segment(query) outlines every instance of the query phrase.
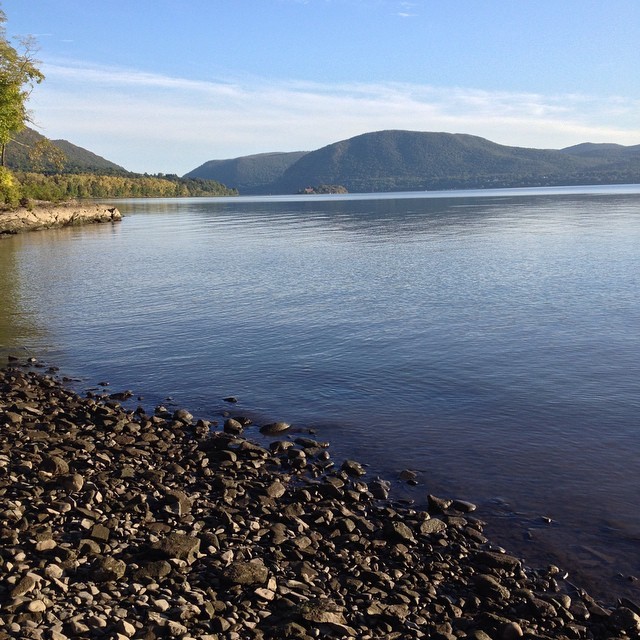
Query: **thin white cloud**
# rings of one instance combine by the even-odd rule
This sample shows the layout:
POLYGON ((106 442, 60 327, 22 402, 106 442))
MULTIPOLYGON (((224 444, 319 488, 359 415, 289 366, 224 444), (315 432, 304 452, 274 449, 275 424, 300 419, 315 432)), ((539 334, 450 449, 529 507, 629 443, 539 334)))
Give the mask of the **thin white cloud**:
POLYGON ((533 93, 492 92, 458 87, 440 87, 392 83, 324 84, 300 81, 276 81, 254 77, 209 81, 178 78, 126 69, 81 65, 60 61, 43 67, 47 80, 34 91, 31 107, 46 136, 68 139, 134 171, 184 173, 206 161, 268 151, 310 150, 365 132, 388 128, 477 134, 502 144, 556 149, 583 141, 640 144, 640 102, 619 96, 602 98, 584 95, 545 96, 533 93))
POLYGON ((416 7, 416 3, 412 2, 400 1, 399 6, 400 8, 397 15, 404 18, 415 17, 418 15, 412 10, 416 7))

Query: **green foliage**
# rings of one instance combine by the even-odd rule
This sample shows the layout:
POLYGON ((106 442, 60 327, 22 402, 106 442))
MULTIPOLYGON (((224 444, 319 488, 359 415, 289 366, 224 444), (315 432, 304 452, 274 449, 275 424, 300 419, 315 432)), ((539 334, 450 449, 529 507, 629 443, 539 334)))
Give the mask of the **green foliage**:
POLYGON ((281 154, 265 154, 230 160, 218 160, 207 163, 187 175, 192 175, 197 172, 238 187, 241 193, 269 194, 284 193, 297 193, 312 185, 342 185, 350 192, 371 192, 590 184, 640 183, 640 145, 633 146, 584 144, 562 150, 534 149, 500 145, 480 137, 460 134, 404 131, 381 131, 356 136, 298 156, 288 155, 286 163, 275 164, 274 158, 281 154), (244 180, 233 181, 232 169, 244 180), (264 176, 271 176, 271 182, 264 182, 264 176))
POLYGON ((286 170, 295 162, 304 156, 306 152, 295 152, 279 153, 275 152, 259 154, 226 160, 214 160, 207 162, 186 174, 184 178, 198 178, 215 180, 234 187, 242 193, 250 194, 257 191, 267 193, 270 185, 279 179, 286 170))
POLYGON ((28 154, 29 160, 34 170, 41 171, 52 168, 59 172, 63 170, 67 161, 67 156, 62 150, 49 140, 44 137, 31 147, 28 154))
POLYGON ((94 198, 157 197, 220 196, 238 195, 236 191, 229 189, 215 181, 182 179, 175 176, 119 175, 73 174, 48 174, 29 172, 18 172, 16 176, 19 183, 19 198, 53 201, 62 201, 71 199, 94 198))
POLYGON ((5 26, 6 18, 4 14, 0 9, 0 146, 2 150, 2 159, 0 164, 4 165, 4 150, 6 145, 11 139, 13 135, 23 129, 29 120, 29 114, 26 104, 34 85, 42 81, 44 76, 37 67, 38 63, 33 56, 35 47, 33 40, 28 38, 21 40, 17 49, 10 43, 6 36, 5 26))
POLYGON ((12 205, 12 206, 17 204, 21 195, 21 191, 20 186, 10 171, 0 165, 0 203, 5 204, 12 205))
POLYGON ((30 127, 26 127, 14 136, 6 147, 6 166, 16 171, 51 173, 61 172, 68 173, 92 173, 125 175, 129 173, 124 168, 101 157, 87 150, 63 140, 50 140, 30 127))
POLYGON ((304 194, 344 194, 349 192, 344 186, 340 185, 326 185, 322 185, 312 186, 306 187, 298 192, 304 194))

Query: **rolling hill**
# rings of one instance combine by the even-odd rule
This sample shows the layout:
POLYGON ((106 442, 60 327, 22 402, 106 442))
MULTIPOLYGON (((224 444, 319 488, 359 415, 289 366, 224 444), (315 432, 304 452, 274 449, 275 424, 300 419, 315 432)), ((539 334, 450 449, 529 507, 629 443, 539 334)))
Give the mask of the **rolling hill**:
POLYGON ((5 154, 6 165, 13 173, 19 186, 10 193, 6 193, 0 199, 11 205, 20 200, 38 200, 61 201, 73 198, 155 197, 236 196, 238 191, 228 188, 218 181, 199 178, 181 178, 174 174, 139 174, 128 171, 122 167, 90 151, 64 140, 49 140, 34 130, 27 128, 21 132, 7 146, 5 154), (42 144, 46 152, 38 159, 34 153, 42 144), (60 157, 56 158, 51 153, 52 148, 60 157))
MULTIPOLYGON (((81 172, 109 174, 129 174, 126 169, 66 140, 51 140, 50 142, 64 153, 66 157, 62 171, 66 173, 77 173, 81 172)), ((47 140, 43 135, 30 128, 26 128, 15 136, 15 141, 8 143, 6 151, 6 164, 11 170, 26 171, 40 170, 42 167, 36 167, 29 156, 29 152, 38 143, 47 140)), ((52 169, 45 163, 44 169, 52 169)))
POLYGON ((400 191, 444 189, 640 182, 640 145, 628 147, 610 144, 600 145, 586 143, 560 150, 524 148, 501 145, 477 136, 459 134, 390 130, 363 134, 307 153, 291 154, 265 154, 207 163, 186 175, 218 180, 237 187, 241 193, 296 193, 310 186, 325 185, 342 185, 352 192, 400 191), (233 182, 228 174, 221 173, 233 167, 243 179, 233 182), (241 167, 250 167, 250 171, 240 172, 241 167))
POLYGON ((268 192, 271 185, 279 179, 288 168, 306 154, 306 152, 288 152, 282 153, 274 152, 247 156, 225 160, 212 160, 207 162, 188 173, 184 177, 189 178, 214 179, 228 186, 233 187, 244 193, 268 192), (208 177, 215 175, 215 179, 208 177))

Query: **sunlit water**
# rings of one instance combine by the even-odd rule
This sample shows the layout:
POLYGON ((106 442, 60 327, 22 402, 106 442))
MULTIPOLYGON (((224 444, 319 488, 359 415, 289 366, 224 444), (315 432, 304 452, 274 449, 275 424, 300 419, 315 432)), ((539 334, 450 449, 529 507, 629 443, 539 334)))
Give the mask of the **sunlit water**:
POLYGON ((32 352, 82 380, 83 389, 109 379, 113 390, 133 389, 150 408, 169 397, 197 415, 220 418, 228 394, 241 400, 231 411, 261 419, 282 419, 332 442, 334 457, 354 457, 369 464, 369 474, 395 479, 403 468, 418 470, 420 483, 414 490, 398 482, 394 494, 423 502, 428 493, 474 500, 494 539, 538 563, 557 563, 598 595, 639 597, 640 554, 640 186, 389 195, 121 201, 117 204, 126 217, 122 223, 29 234, 0 240, 0 340, 6 352, 32 352))

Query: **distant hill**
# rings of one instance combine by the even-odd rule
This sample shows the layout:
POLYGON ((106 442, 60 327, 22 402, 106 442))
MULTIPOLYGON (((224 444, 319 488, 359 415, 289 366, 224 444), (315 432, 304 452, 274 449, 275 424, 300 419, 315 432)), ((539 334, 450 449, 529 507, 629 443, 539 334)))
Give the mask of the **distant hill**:
POLYGON ((563 153, 591 160, 595 166, 600 167, 604 170, 608 167, 624 167, 631 163, 640 163, 640 145, 626 146, 617 144, 599 143, 601 144, 589 143, 583 143, 575 146, 564 148, 560 151, 563 153))
POLYGON ((19 194, 13 199, 22 198, 36 200, 63 201, 72 198, 154 197, 231 196, 238 193, 217 181, 198 178, 181 178, 173 174, 142 175, 128 171, 122 167, 66 140, 49 140, 34 130, 27 128, 18 134, 14 140, 7 145, 5 160, 7 165, 13 172, 19 184, 19 194), (63 159, 62 166, 51 161, 50 146, 62 153, 63 159), (48 150, 39 162, 33 158, 33 151, 44 143, 48 150))
POLYGON ((554 185, 640 182, 640 145, 628 147, 610 144, 600 145, 587 143, 560 150, 526 148, 501 145, 477 136, 458 134, 391 130, 364 134, 294 157, 295 154, 266 154, 207 163, 187 176, 205 167, 211 172, 206 176, 235 185, 241 193, 295 193, 320 185, 341 185, 351 192, 367 192, 554 185), (243 167, 247 161, 252 170, 243 174, 243 181, 234 182, 216 172, 224 166, 243 167), (278 163, 273 161, 273 156, 288 156, 278 163), (271 175, 271 183, 265 179, 271 175))
POLYGON ((126 169, 96 154, 81 147, 75 145, 63 139, 52 140, 53 144, 64 152, 67 158, 66 169, 81 170, 110 170, 127 173, 126 169))
POLYGON ((207 162, 188 173, 183 177, 216 180, 230 187, 236 188, 242 193, 249 194, 259 192, 268 194, 270 185, 277 181, 289 167, 302 157, 308 152, 274 152, 247 156, 225 160, 212 160, 207 162))
POLYGON ((565 148, 561 151, 567 154, 585 157, 599 157, 614 156, 618 155, 628 148, 622 145, 611 143, 583 143, 565 148))
MULTIPOLYGON (((77 173, 81 172, 96 173, 128 174, 127 170, 112 162, 81 147, 75 145, 65 140, 51 140, 50 142, 64 153, 66 157, 62 171, 66 173, 77 173)), ((38 143, 46 140, 45 136, 30 128, 26 128, 15 136, 15 141, 8 143, 6 151, 6 163, 9 168, 20 171, 28 171, 41 170, 42 166, 37 168, 29 157, 29 152, 38 143)), ((45 163, 44 169, 53 169, 45 163)))

